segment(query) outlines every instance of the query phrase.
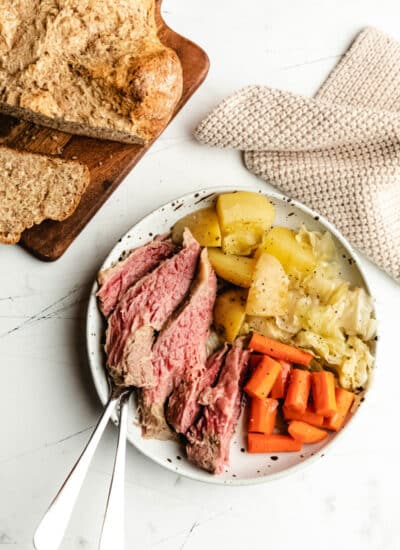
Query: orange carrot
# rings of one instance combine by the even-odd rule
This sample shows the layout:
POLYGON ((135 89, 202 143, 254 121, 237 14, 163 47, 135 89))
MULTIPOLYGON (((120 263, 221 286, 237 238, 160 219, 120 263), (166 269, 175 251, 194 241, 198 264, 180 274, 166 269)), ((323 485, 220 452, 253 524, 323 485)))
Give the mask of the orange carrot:
POLYGON ((269 394, 281 369, 281 364, 266 356, 263 357, 255 369, 250 379, 245 386, 244 391, 252 397, 257 397, 264 400, 269 394))
POLYGON ((249 432, 258 432, 266 434, 272 434, 275 424, 277 409, 279 402, 275 399, 268 398, 266 399, 261 399, 254 397, 251 401, 250 412, 248 426, 249 432))
POLYGON ((257 333, 253 333, 249 345, 250 349, 270 356, 281 360, 308 366, 313 357, 312 355, 303 350, 290 345, 284 344, 275 340, 268 338, 257 333))
POLYGON ((283 413, 286 420, 297 420, 305 422, 308 424, 318 427, 323 427, 324 423, 324 417, 315 413, 308 405, 304 413, 299 413, 293 410, 287 409, 284 405, 283 409, 283 413))
POLYGON ((288 410, 303 414, 306 410, 311 384, 311 377, 310 372, 298 369, 293 369, 291 372, 289 385, 284 403, 284 407, 288 410))
POLYGON ((287 452, 300 451, 302 447, 302 443, 293 439, 292 437, 286 435, 276 434, 268 435, 256 433, 248 433, 248 442, 247 449, 249 453, 258 453, 287 452))
POLYGON ((346 417, 353 403, 355 396, 353 393, 338 387, 335 389, 335 393, 337 408, 337 412, 331 417, 325 419, 323 427, 324 427, 330 430, 338 431, 343 425, 346 417))
POLYGON ((327 432, 304 422, 296 420, 292 420, 289 424, 288 429, 289 434, 297 441, 304 443, 315 443, 321 441, 327 437, 327 432))
POLYGON ((282 368, 272 389, 270 394, 272 398, 279 399, 285 397, 289 379, 291 368, 291 364, 285 361, 281 360, 279 362, 282 368))
POLYGON ((315 411, 317 414, 321 414, 325 417, 331 417, 337 412, 337 408, 335 394, 335 379, 332 372, 324 371, 312 373, 312 393, 315 411))

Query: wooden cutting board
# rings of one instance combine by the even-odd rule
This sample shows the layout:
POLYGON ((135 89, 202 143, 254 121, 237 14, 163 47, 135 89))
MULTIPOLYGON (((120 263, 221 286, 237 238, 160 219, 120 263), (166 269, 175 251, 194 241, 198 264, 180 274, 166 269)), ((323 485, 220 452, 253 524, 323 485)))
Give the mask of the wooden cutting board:
MULTIPOLYGON (((21 241, 22 245, 39 258, 46 261, 56 260, 62 255, 125 177, 147 151, 154 141, 145 146, 124 144, 72 135, 8 117, 0 114, 0 142, 8 146, 30 151, 62 156, 67 159, 77 159, 88 166, 91 176, 91 182, 74 214, 63 222, 46 221, 24 232, 21 241)), ((156 15, 160 38, 163 43, 175 50, 180 59, 183 70, 183 93, 174 115, 178 112, 205 79, 209 68, 209 61, 205 52, 195 44, 171 30, 162 19, 160 11, 161 0, 156 0, 156 15)))

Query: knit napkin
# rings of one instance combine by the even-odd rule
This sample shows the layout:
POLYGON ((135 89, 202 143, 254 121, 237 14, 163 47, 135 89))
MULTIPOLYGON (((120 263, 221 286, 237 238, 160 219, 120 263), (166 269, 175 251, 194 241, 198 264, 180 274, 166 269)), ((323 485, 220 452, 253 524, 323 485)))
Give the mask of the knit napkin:
POLYGON ((396 279, 400 280, 400 44, 375 29, 368 28, 359 34, 345 55, 313 98, 302 97, 287 92, 259 86, 247 87, 226 99, 200 124, 195 133, 196 138, 203 143, 219 147, 229 147, 243 151, 246 166, 251 172, 276 185, 285 193, 307 204, 330 219, 355 246, 396 279))

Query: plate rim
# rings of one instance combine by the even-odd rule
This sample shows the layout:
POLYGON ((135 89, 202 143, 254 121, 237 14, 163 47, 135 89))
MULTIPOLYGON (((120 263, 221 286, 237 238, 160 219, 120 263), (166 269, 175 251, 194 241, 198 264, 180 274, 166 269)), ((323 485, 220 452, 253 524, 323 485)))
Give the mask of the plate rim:
MULTIPOLYGON (((195 190, 170 200, 153 209, 142 217, 123 234, 114 244, 98 269, 97 273, 106 266, 116 247, 139 225, 159 211, 168 207, 174 202, 183 202, 194 197, 197 193, 202 194, 206 197, 226 192, 239 191, 255 191, 273 200, 277 200, 291 204, 317 221, 333 234, 353 260, 358 270, 365 288, 373 300, 373 313, 379 327, 379 322, 374 298, 371 293, 371 289, 368 278, 360 261, 360 256, 358 252, 338 228, 323 215, 304 204, 300 201, 278 192, 262 188, 256 182, 248 187, 226 185, 207 187, 195 190)), ((210 474, 210 478, 203 478, 191 472, 177 472, 173 466, 136 445, 127 435, 127 441, 141 454, 155 463, 173 473, 195 481, 214 485, 229 486, 244 486, 262 484, 274 481, 301 470, 311 465, 319 459, 324 457, 332 449, 334 442, 341 438, 343 433, 354 421, 355 417, 359 418, 360 412, 359 406, 342 430, 335 433, 335 437, 326 444, 323 448, 296 464, 289 466, 283 470, 266 475, 242 479, 236 478, 225 480, 216 475, 210 474)), ((90 290, 86 313, 86 352, 92 379, 100 402, 104 406, 107 400, 102 395, 100 384, 90 352, 90 328, 91 308, 93 299, 97 305, 96 294, 98 287, 97 278, 95 278, 90 290)), ((375 341, 373 356, 374 360, 372 369, 370 373, 365 393, 369 393, 372 387, 377 361, 379 345, 379 338, 375 341)), ((114 425, 119 425, 115 413, 111 418, 114 425)), ((360 409, 365 410, 365 405, 360 409)))

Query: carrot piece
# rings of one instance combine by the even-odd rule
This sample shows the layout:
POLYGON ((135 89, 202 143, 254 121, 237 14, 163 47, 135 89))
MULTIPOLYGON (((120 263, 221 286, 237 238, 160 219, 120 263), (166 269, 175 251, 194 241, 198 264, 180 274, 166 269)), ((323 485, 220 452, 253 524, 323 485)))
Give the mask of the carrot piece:
POLYGON ((251 401, 250 412, 248 426, 249 432, 258 432, 266 434, 272 434, 275 424, 277 409, 279 402, 275 399, 268 398, 266 399, 261 399, 254 397, 251 401))
POLYGON ((307 366, 309 365, 313 357, 312 355, 303 350, 290 345, 284 344, 275 340, 266 337, 257 333, 253 333, 249 345, 250 349, 270 356, 282 360, 307 366))
POLYGON ((324 416, 325 417, 331 417, 337 412, 337 408, 335 394, 335 379, 333 373, 328 371, 317 372, 312 373, 312 392, 315 412, 324 416))
POLYGON ((297 441, 299 441, 302 443, 315 443, 321 441, 327 437, 327 432, 304 422, 296 420, 292 420, 289 424, 288 429, 289 434, 297 441))
POLYGON ((308 405, 304 413, 299 413, 293 410, 287 409, 284 405, 283 409, 283 413, 286 420, 297 420, 305 422, 308 424, 318 427, 324 427, 324 417, 315 413, 308 405))
POLYGON ((272 387, 270 396, 275 399, 279 399, 285 397, 289 380, 289 377, 291 369, 291 364, 285 361, 281 360, 279 362, 282 368, 273 387, 272 387))
POLYGON ((311 384, 311 377, 310 372, 298 369, 293 369, 290 376, 289 385, 284 403, 284 407, 288 410, 303 414, 306 410, 311 384))
POLYGON ((287 452, 300 451, 302 447, 302 443, 293 439, 292 437, 286 435, 276 434, 268 435, 256 433, 248 433, 247 449, 249 453, 258 453, 287 452))
POLYGON ((335 389, 335 393, 337 408, 337 412, 331 417, 325 419, 323 426, 324 427, 330 430, 338 431, 343 425, 346 417, 353 403, 355 396, 353 393, 343 389, 343 388, 338 387, 335 389))
POLYGON ((255 369, 250 379, 245 386, 244 391, 252 397, 257 397, 261 399, 266 398, 269 394, 281 369, 281 364, 266 356, 263 357, 255 369))

